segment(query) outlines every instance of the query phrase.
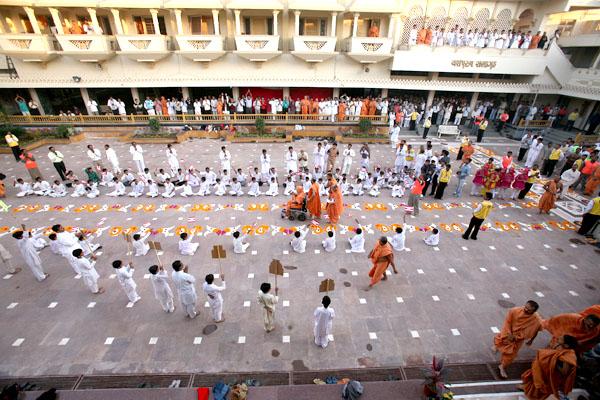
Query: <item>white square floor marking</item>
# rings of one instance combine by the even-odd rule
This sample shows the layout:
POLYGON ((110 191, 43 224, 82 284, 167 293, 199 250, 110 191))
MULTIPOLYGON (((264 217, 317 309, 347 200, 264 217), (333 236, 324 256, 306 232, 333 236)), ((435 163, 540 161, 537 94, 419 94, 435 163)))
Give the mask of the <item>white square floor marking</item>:
POLYGON ((440 301, 439 297, 435 295, 432 296, 433 301, 438 302, 436 301, 440 301))
POLYGON ((13 347, 17 347, 21 346, 21 344, 26 340, 23 338, 19 338, 15 340, 12 344, 13 347))
POLYGON ((414 330, 411 330, 410 333, 413 339, 414 338, 418 338, 420 337, 418 331, 414 330))
POLYGON ((499 331, 498 327, 493 326, 492 328, 491 326, 491 331, 494 333, 500 333, 500 329, 499 331))
POLYGON ((193 341, 194 346, 195 345, 198 345, 202 343, 202 337, 195 337, 193 341))
POLYGON ((510 297, 507 293, 503 293, 501 294, 503 298, 510 298, 510 297))
POLYGON ((403 303, 404 301, 402 297, 396 297, 397 304, 398 303, 403 303))
POLYGON ((456 273, 456 270, 453 268, 449 268, 449 272, 452 273, 456 273))
POLYGON ((244 301, 243 303, 243 307, 250 307, 251 303, 250 301, 244 301))
POLYGON ((96 302, 90 302, 87 306, 87 308, 94 308, 96 304, 96 302))
POLYGON ((238 339, 237 343, 240 344, 244 344, 246 341, 246 337, 244 336, 239 336, 238 339))
POLYGON ((65 346, 70 340, 70 338, 63 338, 59 341, 58 345, 61 346, 65 346))
POLYGON ((420 274, 424 274, 424 271, 421 269, 417 269, 417 273, 420 274))
POLYGON ((538 291, 539 292, 535 292, 536 295, 541 298, 544 297, 545 297, 543 293, 538 291))
POLYGON ((56 307, 58 303, 56 302, 51 302, 48 306, 47 308, 51 308, 51 309, 56 307))
POLYGON ((362 304, 367 304, 367 300, 364 298, 359 298, 359 303, 362 304))
POLYGON ((460 336, 460 333, 458 329, 451 329, 452 334, 455 336, 460 336))
POLYGON ((247 277, 249 278, 247 279, 253 279, 255 275, 254 273, 248 273, 247 277))
POLYGON ((282 305, 284 306, 282 307, 289 307, 290 305, 290 301, 288 300, 284 300, 282 305))
POLYGON ((374 332, 369 332, 369 339, 374 340, 378 339, 377 338, 377 334, 374 332))
POLYGON ((13 309, 19 304, 15 302, 13 303, 11 303, 5 308, 9 309, 13 309))
POLYGON ((158 337, 151 337, 148 343, 149 345, 153 345, 157 343, 158 339, 158 337))
POLYGON ((113 337, 107 337, 105 340, 104 344, 107 345, 111 345, 113 343, 115 338, 113 337))
POLYGON ((475 300, 475 296, 472 294, 467 294, 468 299, 471 300, 475 300))
POLYGON ((290 336, 285 335, 283 336, 282 337, 282 342, 285 343, 290 343, 290 336))

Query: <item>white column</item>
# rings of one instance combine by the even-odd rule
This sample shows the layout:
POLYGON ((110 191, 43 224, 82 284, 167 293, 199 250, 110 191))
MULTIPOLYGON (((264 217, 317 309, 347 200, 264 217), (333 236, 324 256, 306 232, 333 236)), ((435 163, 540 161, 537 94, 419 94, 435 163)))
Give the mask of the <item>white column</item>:
POLYGON ((284 87, 282 90, 283 94, 282 92, 283 97, 288 97, 289 99, 290 93, 290 88, 288 87, 284 87))
POLYGON ((80 90, 81 96, 84 104, 87 110, 88 115, 92 115, 92 113, 89 107, 88 106, 88 102, 90 99, 89 94, 87 88, 83 87, 81 87, 80 90))
POLYGON ((120 18, 119 14, 119 10, 115 9, 111 9, 111 13, 112 13, 116 30, 118 35, 122 35, 123 33, 123 29, 120 18))
POLYGON ((214 31, 214 35, 220 35, 219 15, 219 10, 215 9, 212 10, 213 19, 214 31))
POLYGON ((33 9, 34 8, 28 7, 23 7, 27 15, 27 16, 35 34, 41 34, 41 31, 33 9))
POLYGON ((331 32, 330 36, 335 37, 336 37, 337 21, 337 12, 332 12, 331 15, 331 32))
POLYGON ((391 16, 390 14, 389 20, 387 34, 387 38, 391 39, 393 37, 393 33, 394 23, 396 18, 396 14, 392 14, 391 16))
POLYGON ((186 99, 190 97, 189 87, 182 87, 182 95, 183 99, 186 99))
POLYGON ((131 89, 130 87, 132 98, 133 100, 137 99, 141 101, 143 104, 144 99, 140 99, 139 94, 138 88, 134 87, 132 87, 131 89))
POLYGON ((388 96, 388 88, 382 88, 381 95, 382 98, 387 98, 388 96))
POLYGON ((58 10, 54 8, 49 8, 54 24, 59 35, 63 35, 64 31, 61 19, 58 10))
POLYGON ((274 36, 278 36, 278 16, 279 12, 278 10, 274 10, 273 13, 273 34, 274 36))
POLYGON ((354 13, 354 16, 352 28, 352 37, 356 37, 357 33, 358 23, 359 13, 354 13))
POLYGON ((183 35, 183 27, 182 20, 181 15, 182 17, 182 11, 178 9, 174 9, 173 12, 175 16, 177 33, 179 35, 183 35))
POLYGON ((101 30, 97 17, 96 9, 92 8, 87 8, 87 12, 89 13, 92 25, 93 28, 95 33, 97 33, 97 34, 101 32, 101 30))
POLYGON ((339 98, 340 96, 340 89, 339 87, 335 87, 334 89, 333 87, 333 92, 332 94, 334 98, 339 98))
POLYGON ((35 88, 29 88, 28 90, 31 98, 38 106, 38 110, 40 113, 40 115, 45 115, 45 112, 43 108, 42 104, 35 88))
POLYGON ((240 95, 239 87, 232 87, 232 97, 235 99, 239 99, 240 95))
MULTIPOLYGON (((154 9, 150 9, 150 14, 151 12, 154 28, 155 34, 162 34, 160 31, 160 27, 158 19, 158 10, 154 9)), ((167 32, 163 33, 166 34, 166 33, 167 32)))
POLYGON ((294 10, 295 21, 294 30, 294 34, 295 36, 299 36, 300 35, 300 31, 299 27, 300 23, 300 17, 301 11, 297 10, 295 12, 294 10))
POLYGON ((479 94, 479 92, 474 92, 471 99, 470 103, 470 107, 472 111, 475 107, 476 106, 479 94))
POLYGON ((428 93, 428 96, 426 105, 426 109, 427 109, 432 106, 434 99, 435 95, 435 91, 434 90, 430 90, 428 93))
POLYGON ((403 28, 403 23, 401 18, 401 14, 397 14, 397 18, 395 20, 396 22, 394 27, 393 42, 393 47, 391 48, 395 49, 397 48, 400 41, 401 35, 403 28))
POLYGON ((234 10, 235 19, 235 23, 236 35, 241 35, 241 31, 240 14, 240 10, 234 10))

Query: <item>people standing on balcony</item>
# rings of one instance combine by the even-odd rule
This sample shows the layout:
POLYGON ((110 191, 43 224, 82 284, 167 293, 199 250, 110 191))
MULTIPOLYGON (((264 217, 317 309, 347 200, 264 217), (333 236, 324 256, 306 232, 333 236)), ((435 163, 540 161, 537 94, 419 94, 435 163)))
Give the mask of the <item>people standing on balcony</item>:
POLYGON ((118 115, 118 111, 119 107, 117 100, 115 99, 112 96, 108 98, 107 105, 111 111, 113 115, 118 115))
POLYGON ((374 22, 372 22, 368 32, 368 37, 379 37, 379 29, 376 23, 374 22))
POLYGON ((543 32, 543 33, 539 41, 537 48, 540 49, 544 49, 547 42, 548 42, 548 38, 546 32, 543 32))
POLYGON ((521 49, 529 49, 532 39, 532 36, 531 31, 527 31, 527 33, 523 36, 521 45, 520 46, 521 49))
POLYGON ((542 37, 540 31, 536 31, 538 32, 536 34, 532 36, 531 41, 529 47, 526 48, 530 49, 537 49, 540 41, 542 37))
POLYGON ((143 107, 148 115, 155 115, 154 104, 150 97, 147 96, 143 104, 143 107))
POLYGON ((126 106, 124 102, 120 99, 117 99, 117 102, 118 112, 122 119, 125 120, 126 118, 126 106))
POLYGON ((557 42, 560 37, 561 32, 558 28, 557 30, 555 30, 552 36, 551 36, 546 44, 545 49, 547 49, 551 46, 553 42, 557 42))
MULTIPOLYGON (((253 97, 251 92, 249 88, 245 93, 244 98, 244 113, 247 114, 252 114, 253 110, 252 111, 253 104, 256 109, 256 105, 254 101, 253 103, 253 97)), ((255 114, 260 114, 256 112, 255 112, 255 114)))
POLYGON ((22 115, 27 116, 31 115, 28 105, 26 101, 23 97, 18 94, 17 95, 14 100, 17 104, 18 108, 22 115))
POLYGON ((417 44, 418 32, 417 26, 415 23, 409 33, 408 45, 411 46, 413 46, 417 44))

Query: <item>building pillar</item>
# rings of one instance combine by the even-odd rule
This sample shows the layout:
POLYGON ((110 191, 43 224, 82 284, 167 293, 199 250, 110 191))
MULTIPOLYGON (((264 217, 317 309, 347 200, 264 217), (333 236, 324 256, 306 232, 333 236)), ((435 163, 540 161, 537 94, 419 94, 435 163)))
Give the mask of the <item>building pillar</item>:
POLYGON ((82 98, 87 111, 88 116, 89 115, 92 115, 92 113, 88 105, 88 101, 90 100, 89 94, 87 88, 83 87, 81 87, 80 90, 81 96, 82 98))
POLYGON ((145 99, 140 99, 138 88, 134 87, 132 87, 131 90, 132 99, 136 100, 135 99, 137 98, 142 104, 144 100, 145 99))
POLYGON ((41 34, 41 32, 37 19, 36 19, 34 10, 30 7, 22 7, 25 11, 35 34, 41 34))
POLYGON ((434 90, 430 90, 428 93, 427 101, 426 105, 426 109, 430 108, 433 104, 434 99, 435 95, 435 91, 434 90))
POLYGON ((332 12, 331 15, 331 32, 330 36, 334 37, 338 36, 336 35, 337 23, 337 12, 332 12))
POLYGON ((431 72, 430 75, 430 79, 433 80, 437 80, 439 76, 439 72, 431 72))
POLYGON ((591 66, 589 67, 592 69, 598 69, 600 65, 600 52, 599 50, 591 66))
POLYGON ((97 14, 96 9, 92 8, 87 8, 87 11, 90 16, 91 21, 93 29, 94 29, 94 33, 98 34, 103 33, 100 26, 97 18, 97 14))
POLYGON ((178 9, 173 10, 173 12, 175 16, 176 25, 177 35, 183 35, 183 30, 182 17, 181 19, 182 14, 182 10, 178 9))
POLYGON ((290 88, 288 87, 284 87, 282 93, 283 91, 283 97, 288 97, 289 99, 290 93, 290 88))
POLYGON ((475 107, 476 106, 479 94, 479 92, 474 92, 471 99, 470 103, 470 107, 472 111, 475 107))
POLYGON ((396 14, 391 14, 389 18, 389 20, 387 32, 387 38, 392 39, 393 35, 394 23, 396 18, 396 14))
POLYGON ((154 9, 150 9, 150 14, 151 12, 154 28, 155 34, 162 34, 160 31, 160 27, 158 19, 158 10, 154 9))
POLYGON ((400 14, 397 14, 396 22, 394 28, 393 41, 393 45, 392 49, 396 49, 398 46, 400 42, 402 31, 404 27, 401 16, 400 14))
POLYGON ((190 92, 188 87, 182 87, 182 95, 183 99, 186 99, 190 97, 190 92))
POLYGON ((300 20, 299 22, 301 11, 297 10, 295 11, 294 12, 294 18, 295 16, 294 23, 294 34, 295 36, 299 36, 300 34, 300 20))
POLYGON ((57 9, 53 8, 49 8, 56 30, 59 35, 64 35, 64 31, 62 22, 60 18, 59 12, 57 9))
POLYGON ((115 26, 117 34, 120 35, 124 34, 123 33, 123 29, 119 14, 119 10, 115 9, 112 9, 110 10, 113 16, 115 26))
POLYGON ((381 94, 381 98, 387 98, 388 96, 388 88, 382 88, 381 94))
POLYGON ((28 90, 31 98, 38 106, 38 110, 40 113, 40 115, 45 115, 45 112, 43 107, 36 90, 33 88, 29 88, 28 90))
POLYGON ((278 16, 279 12, 278 10, 274 10, 273 13, 273 34, 274 36, 278 36, 278 16))
POLYGON ((335 87, 334 89, 333 87, 333 92, 332 94, 334 98, 339 98, 340 96, 340 89, 339 87, 335 87))
POLYGON ((219 10, 215 9, 212 10, 213 19, 214 31, 214 35, 220 35, 219 15, 219 10))
POLYGON ((237 100, 238 99, 240 98, 240 94, 239 87, 232 87, 232 97, 237 100))
POLYGON ((356 37, 357 33, 358 23, 359 13, 354 13, 354 16, 352 28, 352 37, 356 37))
POLYGON ((234 10, 235 20, 235 34, 239 36, 240 34, 241 36, 241 29, 240 14, 240 10, 234 10))
POLYGON ((582 117, 579 122, 579 129, 583 129, 586 127, 588 120, 592 113, 595 107, 596 101, 590 101, 585 111, 581 115, 583 116, 582 117))

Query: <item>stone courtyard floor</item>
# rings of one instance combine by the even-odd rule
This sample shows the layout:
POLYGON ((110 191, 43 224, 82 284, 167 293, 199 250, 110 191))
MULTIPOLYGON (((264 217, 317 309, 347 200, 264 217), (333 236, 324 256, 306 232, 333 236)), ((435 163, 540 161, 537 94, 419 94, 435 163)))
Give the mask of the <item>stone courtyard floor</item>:
MULTIPOLYGON (((599 301, 598 253, 578 237, 567 222, 580 216, 582 197, 569 195, 550 216, 538 216, 536 193, 524 201, 496 201, 486 231, 480 233, 478 241, 465 241, 459 236, 470 220, 472 202, 481 199, 469 196, 470 182, 459 200, 451 196, 457 182, 454 177, 442 201, 423 198, 420 216, 406 218, 408 252, 395 253, 399 273, 367 292, 369 262, 366 255, 349 253, 347 243, 357 219, 366 230, 366 252, 394 224, 404 224, 403 199, 392 199, 386 189, 379 198, 345 196, 346 209, 338 227, 338 249, 333 253, 322 252, 323 227, 312 227, 305 255, 296 254, 289 250, 289 230, 301 224, 280 219, 279 208, 288 198, 257 197, 113 198, 102 195, 97 199, 31 197, 16 199, 11 176, 26 177, 25 169, 9 155, 0 156, 0 171, 7 175, 7 201, 12 211, 0 214, 0 240, 24 271, 0 278, 0 375, 29 375, 155 372, 285 371, 301 367, 319 369, 376 366, 418 365, 429 362, 432 355, 445 356, 451 363, 492 361, 492 337, 501 328, 507 308, 532 299, 540 303, 541 316, 577 311, 599 301), (146 269, 157 261, 154 252, 135 258, 135 277, 142 300, 131 308, 109 265, 113 259, 128 259, 126 243, 120 232, 163 228, 154 238, 164 247, 160 258, 170 273, 172 260, 183 259, 197 279, 199 315, 193 320, 186 319, 179 305, 174 314, 164 314, 154 296, 146 269), (38 284, 22 261, 9 230, 22 222, 29 228, 44 229, 56 223, 95 231, 94 241, 104 247, 96 265, 105 294, 92 295, 64 259, 44 249, 41 254, 49 279, 38 284), (224 310, 226 321, 214 327, 200 287, 205 273, 219 273, 219 264, 209 256, 211 247, 220 243, 229 252, 221 267, 227 278, 224 310), (326 278, 334 279, 337 287, 330 294, 336 315, 333 326, 333 341, 326 350, 315 347, 312 337, 312 312, 320 303, 319 282, 326 278), (273 258, 281 260, 286 274, 278 279, 280 299, 276 313, 276 330, 269 334, 263 332, 262 313, 255 299, 261 282, 274 280, 267 268, 273 258), (233 254, 231 232, 238 227, 255 224, 257 229, 250 237, 250 248, 245 255, 233 254), (179 255, 176 232, 183 229, 196 233, 200 248, 193 257, 179 255), (440 246, 432 249, 422 242, 431 223, 442 230, 440 246)), ((81 143, 56 147, 65 154, 67 167, 80 176, 88 163, 84 145, 110 143, 120 157, 122 167, 134 168, 125 143, 93 138, 81 143)), ((217 152, 223 141, 195 140, 174 146, 187 166, 219 168, 217 152)), ((228 144, 235 168, 257 165, 261 148, 267 148, 278 171, 283 171, 283 153, 289 144, 228 144)), ((149 168, 168 168, 163 145, 143 145, 149 168)), ((389 145, 372 145, 372 165, 393 166, 393 153, 389 145)), ((481 148, 502 156, 507 150, 518 151, 518 143, 495 137, 481 148)), ((47 157, 46 147, 34 151, 46 180, 57 175, 47 157)), ((531 359, 535 349, 546 345, 550 337, 543 332, 531 348, 524 348, 519 359, 531 359)), ((292 146, 307 149, 311 166, 314 141, 302 140, 292 146)), ((479 151, 475 160, 478 164, 487 156, 479 151)), ((441 149, 440 141, 434 140, 435 152, 441 149)), ((420 144, 420 138, 408 142, 420 144)))

